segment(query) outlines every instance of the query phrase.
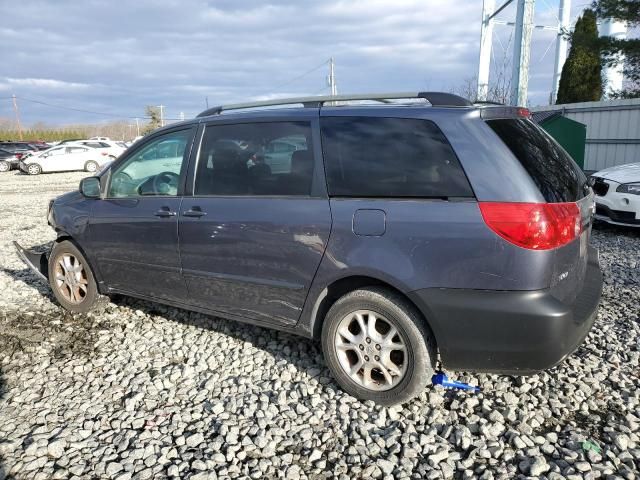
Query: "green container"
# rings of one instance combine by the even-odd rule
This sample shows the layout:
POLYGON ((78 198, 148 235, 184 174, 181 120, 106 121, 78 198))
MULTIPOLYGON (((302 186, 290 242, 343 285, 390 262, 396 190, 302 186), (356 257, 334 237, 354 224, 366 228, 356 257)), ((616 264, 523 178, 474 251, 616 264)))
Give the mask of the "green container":
POLYGON ((539 122, 540 126, 550 134, 572 157, 579 166, 584 170, 584 162, 586 139, 586 125, 558 114, 549 117, 539 122))

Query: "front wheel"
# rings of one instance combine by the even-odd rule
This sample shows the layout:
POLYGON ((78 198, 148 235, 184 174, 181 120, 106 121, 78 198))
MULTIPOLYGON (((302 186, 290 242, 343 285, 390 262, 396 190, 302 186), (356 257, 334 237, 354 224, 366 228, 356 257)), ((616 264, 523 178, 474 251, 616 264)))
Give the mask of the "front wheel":
POLYGON ((38 164, 32 163, 33 164, 29 164, 27 168, 27 172, 31 175, 37 175, 41 173, 42 172, 42 168, 38 164))
POLYGON ((0 161, 0 172, 5 172, 9 171, 11 167, 9 163, 5 161, 0 161))
POLYGON ((392 405, 405 402, 419 394, 431 379, 435 368, 436 352, 434 337, 413 305, 396 293, 382 288, 372 287, 351 292, 340 298, 330 309, 324 321, 322 333, 322 346, 325 359, 336 380, 345 391, 362 400, 370 400, 383 405, 392 405))
POLYGON ((71 241, 63 241, 55 244, 50 256, 48 266, 49 282, 55 297, 63 308, 72 312, 85 313, 91 310, 97 303, 99 296, 95 279, 88 262, 78 248, 71 241))

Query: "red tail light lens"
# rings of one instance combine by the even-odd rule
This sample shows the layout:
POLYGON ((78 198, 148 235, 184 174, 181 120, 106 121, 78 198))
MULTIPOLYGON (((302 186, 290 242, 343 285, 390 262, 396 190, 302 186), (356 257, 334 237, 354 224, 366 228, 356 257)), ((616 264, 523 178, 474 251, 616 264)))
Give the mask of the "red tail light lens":
POLYGON ((546 250, 556 248, 569 243, 580 235, 582 228, 580 209, 576 203, 514 203, 480 202, 479 206, 485 222, 494 232, 507 241, 520 247, 535 250, 546 250))
POLYGON ((108 155, 108 152, 101 152, 101 155, 105 156, 108 155))
POLYGON ((23 154, 21 153, 15 153, 16 158, 19 160, 22 158, 23 154))

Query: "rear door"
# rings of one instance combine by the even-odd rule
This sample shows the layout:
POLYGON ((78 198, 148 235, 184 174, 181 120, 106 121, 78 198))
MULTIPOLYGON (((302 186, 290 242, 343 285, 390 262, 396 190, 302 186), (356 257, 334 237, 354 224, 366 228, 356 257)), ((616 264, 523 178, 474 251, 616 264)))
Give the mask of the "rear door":
POLYGON ((325 188, 317 138, 317 112, 311 111, 303 118, 280 118, 276 120, 230 124, 213 123, 206 125, 201 142, 193 186, 193 195, 184 198, 179 221, 180 250, 183 272, 192 302, 199 306, 226 314, 237 315, 260 323, 293 324, 298 320, 308 291, 325 249, 331 226, 331 216, 325 188), (290 152, 290 157, 282 160, 275 172, 265 161, 265 151, 273 142, 292 135, 302 136, 305 149, 290 152))
POLYGON ((84 170, 84 166, 86 161, 89 150, 87 147, 72 146, 66 148, 66 154, 63 162, 60 162, 62 170, 69 171, 84 170))

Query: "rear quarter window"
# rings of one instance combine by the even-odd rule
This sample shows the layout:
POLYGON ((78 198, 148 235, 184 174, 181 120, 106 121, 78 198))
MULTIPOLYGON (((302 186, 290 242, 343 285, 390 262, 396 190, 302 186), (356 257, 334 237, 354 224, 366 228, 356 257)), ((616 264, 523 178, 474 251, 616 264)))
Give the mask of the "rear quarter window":
POLYGON ((452 148, 439 128, 431 120, 367 117, 323 117, 321 121, 322 143, 329 193, 333 196, 360 197, 416 197, 429 198, 472 197, 473 193, 465 174, 452 148))
POLYGON ((536 184, 546 201, 553 203, 578 201, 588 193, 586 176, 566 151, 547 133, 531 121, 527 119, 497 119, 486 122, 506 145, 520 162, 536 184))

